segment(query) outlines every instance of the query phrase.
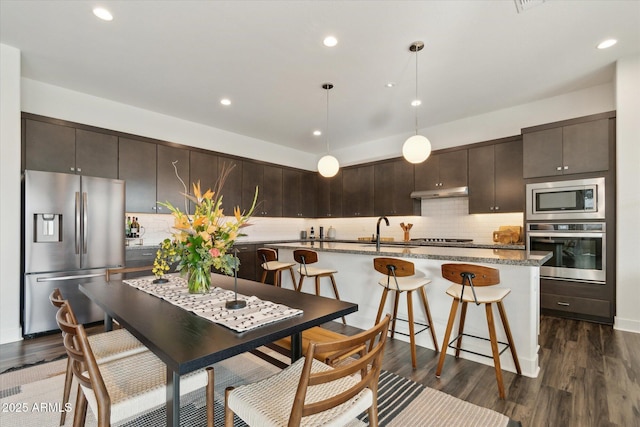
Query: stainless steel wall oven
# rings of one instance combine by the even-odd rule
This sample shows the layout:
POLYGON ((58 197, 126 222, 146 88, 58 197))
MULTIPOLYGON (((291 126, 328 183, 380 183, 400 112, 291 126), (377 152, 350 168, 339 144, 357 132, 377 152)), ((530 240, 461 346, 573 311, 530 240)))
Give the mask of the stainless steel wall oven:
POLYGON ((532 251, 541 251, 552 252, 553 256, 540 269, 541 277, 554 279, 585 282, 596 284, 606 284, 606 227, 604 222, 590 222, 588 223, 527 223, 527 248, 532 251))

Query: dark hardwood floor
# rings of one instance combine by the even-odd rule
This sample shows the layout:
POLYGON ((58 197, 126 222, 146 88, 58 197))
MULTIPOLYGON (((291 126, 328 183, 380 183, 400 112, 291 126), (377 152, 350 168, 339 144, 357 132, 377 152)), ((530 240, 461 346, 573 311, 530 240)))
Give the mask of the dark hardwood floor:
MULTIPOLYGON (((418 370, 411 369, 409 344, 399 340, 389 340, 383 368, 425 385, 481 406, 495 410, 521 422, 523 426, 628 427, 640 427, 640 334, 617 331, 606 325, 542 316, 540 330, 540 372, 537 378, 518 376, 509 372, 503 372, 507 396, 505 400, 499 400, 493 367, 447 356, 441 379, 434 377, 439 354, 418 346, 418 370)), ((64 353, 59 334, 46 336, 0 346, 0 373, 10 368, 61 357, 64 353)), ((346 334, 354 334, 358 329, 332 321, 327 327, 346 334)), ((102 327, 93 327, 90 331, 99 331, 102 327)))

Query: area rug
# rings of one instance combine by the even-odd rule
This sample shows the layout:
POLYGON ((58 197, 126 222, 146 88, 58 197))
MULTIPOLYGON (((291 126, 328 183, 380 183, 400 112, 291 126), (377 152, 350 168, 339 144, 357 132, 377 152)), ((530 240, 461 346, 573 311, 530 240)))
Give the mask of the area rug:
MULTIPOLYGON (((389 372, 383 371, 380 378, 378 407, 380 426, 462 426, 503 427, 519 425, 500 413, 471 404, 436 390, 431 389, 389 372)), ((60 403, 67 360, 60 360, 17 370, 0 375, 0 426, 58 427, 61 410, 65 410, 60 403)), ((223 426, 223 403, 224 389, 228 386, 253 382, 278 372, 278 368, 253 355, 247 353, 215 364, 215 426, 223 426)), ((181 427, 206 426, 205 394, 203 389, 181 397, 181 427)), ((165 412, 163 406, 118 425, 129 427, 154 427, 165 425, 165 412)), ((86 426, 96 426, 95 418, 89 409, 86 426)), ((73 410, 67 407, 69 411, 65 426, 72 426, 73 410)), ((363 425, 369 424, 366 413, 360 416, 363 425)), ((244 427, 244 423, 236 418, 235 426, 244 427)), ((72 395, 72 406, 76 388, 74 383, 72 395)))

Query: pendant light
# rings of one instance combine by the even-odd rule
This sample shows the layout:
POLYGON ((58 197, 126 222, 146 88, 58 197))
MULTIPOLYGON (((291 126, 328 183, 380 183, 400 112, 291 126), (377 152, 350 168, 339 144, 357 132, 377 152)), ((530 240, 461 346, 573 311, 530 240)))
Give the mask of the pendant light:
POLYGON ((420 41, 415 41, 409 48, 410 52, 415 52, 416 56, 416 85, 415 83, 416 95, 415 99, 412 103, 415 109, 415 132, 416 134, 408 138, 403 145, 402 151, 404 157, 408 162, 416 164, 424 162, 428 158, 431 153, 431 144, 428 138, 418 134, 418 113, 417 109, 420 104, 418 100, 418 52, 423 49, 424 43, 420 41))
POLYGON ((327 152, 327 154, 320 159, 317 166, 319 173, 324 177, 330 178, 336 175, 339 170, 339 163, 337 159, 333 156, 329 154, 329 145, 328 141, 329 127, 329 90, 333 88, 333 84, 329 83, 325 83, 321 87, 327 91, 327 103, 326 124, 325 137, 327 152))

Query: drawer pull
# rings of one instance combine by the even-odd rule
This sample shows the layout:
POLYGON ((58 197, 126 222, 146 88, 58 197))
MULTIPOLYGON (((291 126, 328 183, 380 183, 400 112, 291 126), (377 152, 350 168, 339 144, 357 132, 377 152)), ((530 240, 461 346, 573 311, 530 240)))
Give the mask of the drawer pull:
POLYGON ((566 306, 566 307, 570 306, 570 304, 565 302, 557 302, 557 305, 566 306))
POLYGON ((156 254, 152 253, 142 253, 143 256, 153 256, 156 254))

